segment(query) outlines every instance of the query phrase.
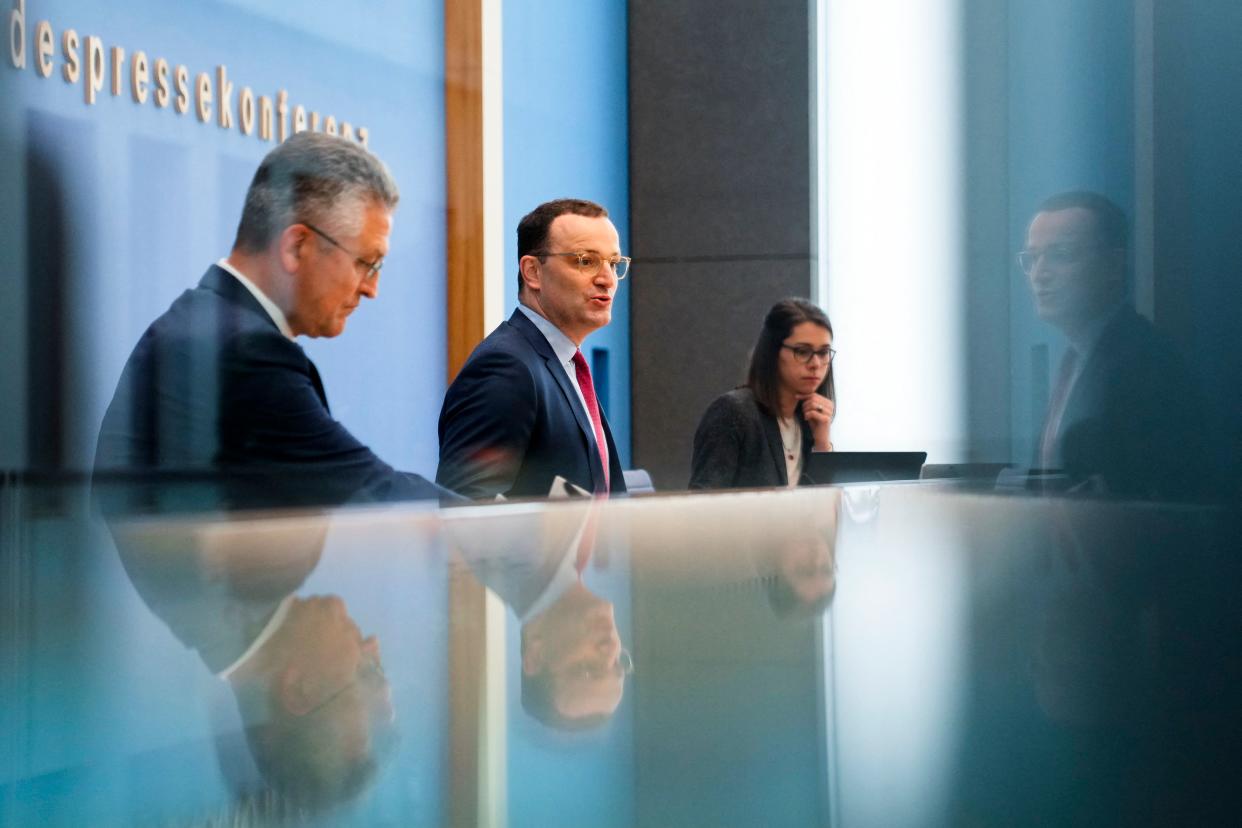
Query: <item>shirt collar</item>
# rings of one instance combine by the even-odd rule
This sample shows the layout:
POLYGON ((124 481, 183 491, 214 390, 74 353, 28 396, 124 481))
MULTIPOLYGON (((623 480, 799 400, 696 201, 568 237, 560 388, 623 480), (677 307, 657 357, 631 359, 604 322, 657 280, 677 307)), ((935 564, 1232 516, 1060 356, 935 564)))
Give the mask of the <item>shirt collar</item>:
POLYGON ((575 353, 579 350, 578 346, 561 331, 550 321, 531 308, 519 302, 518 308, 541 332, 562 364, 567 364, 571 362, 575 353))
POLYGON ((263 308, 284 336, 291 340, 296 339, 286 317, 279 307, 255 284, 233 266, 223 257, 217 262, 217 266, 224 270, 235 278, 250 292, 263 308))
POLYGON ((283 599, 272 616, 256 638, 238 658, 231 664, 216 674, 218 677, 227 680, 231 678, 242 666, 251 660, 254 656, 275 634, 283 624, 289 613, 294 598, 292 594, 283 599))
POLYGON ((576 565, 577 561, 576 551, 580 546, 588 521, 582 520, 565 551, 557 568, 547 586, 519 619, 523 623, 540 615, 564 595, 567 590, 581 578, 576 565))

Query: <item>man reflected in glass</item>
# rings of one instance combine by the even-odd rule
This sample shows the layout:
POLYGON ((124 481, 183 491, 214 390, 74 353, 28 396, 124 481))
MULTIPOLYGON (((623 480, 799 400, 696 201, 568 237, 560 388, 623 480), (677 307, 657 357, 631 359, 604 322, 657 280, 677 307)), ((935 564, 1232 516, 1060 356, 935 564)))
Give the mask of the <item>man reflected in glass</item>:
POLYGON ((521 630, 522 703, 525 710, 543 723, 561 729, 583 729, 601 724, 615 712, 623 696, 625 677, 633 669, 630 655, 622 646, 616 623, 613 604, 592 592, 579 580, 573 583, 548 609, 527 621, 521 630))
POLYGON ((391 740, 395 716, 389 684, 383 672, 378 641, 375 636, 363 637, 339 596, 293 598, 287 617, 269 643, 227 677, 237 696, 253 758, 268 785, 293 801, 313 806, 327 806, 351 800, 371 783, 377 772, 381 748, 391 740))
POLYGON ((1093 192, 1075 191, 1058 194, 1043 202, 1030 223, 1024 249, 1017 254, 1018 263, 1028 279, 1037 315, 1063 333, 1069 345, 1053 380, 1049 406, 1037 444, 1036 468, 1064 472, 1066 486, 1072 490, 1136 497, 1169 497, 1193 493, 1203 466, 1201 458, 1202 416, 1190 374, 1170 341, 1132 307, 1126 292, 1128 236, 1126 214, 1108 198, 1093 192))
POLYGON ((195 651, 211 674, 227 684, 235 698, 250 753, 261 778, 237 785, 239 798, 254 797, 299 811, 329 810, 354 800, 372 784, 395 736, 395 715, 376 637, 364 637, 338 596, 299 596, 295 594, 321 558, 326 525, 311 518, 280 532, 224 532, 197 534, 192 524, 186 530, 117 526, 114 533, 126 572, 145 604, 185 646, 195 651))
POLYGON ((560 730, 584 730, 602 725, 615 713, 623 697, 627 675, 633 671, 632 658, 621 642, 613 603, 586 584, 596 566, 602 501, 593 500, 581 509, 559 509, 500 519, 493 523, 473 522, 469 527, 449 525, 452 541, 478 581, 493 592, 511 609, 521 624, 521 705, 528 714, 545 725, 560 730))

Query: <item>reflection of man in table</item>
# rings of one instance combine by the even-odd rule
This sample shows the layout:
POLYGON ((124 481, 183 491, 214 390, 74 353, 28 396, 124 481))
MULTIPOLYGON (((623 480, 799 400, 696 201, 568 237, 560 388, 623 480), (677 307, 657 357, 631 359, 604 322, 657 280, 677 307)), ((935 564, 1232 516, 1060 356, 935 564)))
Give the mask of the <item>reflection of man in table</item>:
POLYGON ((1201 414, 1188 372, 1172 345, 1147 319, 1136 313, 1126 300, 1127 221, 1122 209, 1103 196, 1088 192, 1066 192, 1047 199, 1029 224, 1025 248, 1017 258, 1031 285, 1037 314, 1064 334, 1069 345, 1057 376, 1039 442, 1037 467, 1065 471, 1074 485, 1108 493, 1138 496, 1166 496, 1182 493, 1195 484, 1202 467, 1199 443, 1202 436, 1201 414))
POLYGON ((584 580, 595 550, 599 504, 591 503, 584 513, 563 509, 527 517, 514 516, 487 528, 476 521, 453 539, 478 580, 498 595, 513 611, 521 623, 522 708, 544 724, 561 729, 582 729, 601 724, 614 714, 624 694, 625 677, 632 669, 632 662, 619 637, 613 604, 590 589, 584 580), (535 523, 521 532, 512 521, 525 519, 535 523))
POLYGON ((369 784, 377 772, 380 747, 392 737, 394 715, 375 637, 363 638, 339 596, 298 597, 293 594, 319 561, 325 529, 322 524, 312 523, 275 535, 239 533, 213 537, 118 529, 115 534, 125 568, 142 599, 184 645, 196 651, 207 668, 228 684, 237 701, 251 754, 267 786, 298 806, 325 807, 351 800, 369 784))

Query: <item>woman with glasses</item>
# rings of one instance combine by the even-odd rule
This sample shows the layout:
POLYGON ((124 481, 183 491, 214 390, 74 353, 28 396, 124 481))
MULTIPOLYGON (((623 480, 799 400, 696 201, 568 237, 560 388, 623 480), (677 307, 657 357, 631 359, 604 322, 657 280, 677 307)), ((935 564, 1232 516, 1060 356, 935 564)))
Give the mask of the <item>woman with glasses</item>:
POLYGON ((824 311, 805 299, 791 298, 780 301, 769 310, 752 354, 746 384, 717 398, 705 412, 695 433, 690 489, 743 488, 796 485, 801 481, 805 455, 813 451, 833 451, 830 431, 835 409, 835 392, 832 369, 832 326, 824 311))

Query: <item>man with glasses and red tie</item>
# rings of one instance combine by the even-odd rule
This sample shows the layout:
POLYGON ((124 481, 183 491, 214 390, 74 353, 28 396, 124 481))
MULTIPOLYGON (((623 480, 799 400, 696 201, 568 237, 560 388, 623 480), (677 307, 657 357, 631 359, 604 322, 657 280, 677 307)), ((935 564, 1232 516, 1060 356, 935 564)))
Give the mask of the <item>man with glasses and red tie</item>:
POLYGON ((474 498, 548 496, 557 477, 595 496, 625 492, 622 468, 607 420, 598 403, 591 374, 579 347, 589 334, 610 323, 614 296, 631 260, 620 254, 619 236, 605 208, 588 200, 562 199, 542 204, 522 219, 518 226, 519 308, 475 349, 447 391, 439 421, 440 453, 437 483, 474 498))
POLYGON ((339 336, 360 301, 377 297, 379 272, 385 255, 399 190, 383 163, 354 141, 302 131, 267 154, 250 184, 232 252, 209 268, 197 286, 184 292, 144 333, 128 359, 102 424, 96 452, 95 472, 137 473, 153 482, 138 498, 104 503, 105 511, 159 508, 170 497, 156 479, 192 476, 207 483, 190 501, 178 499, 174 508, 236 509, 456 497, 419 476, 393 470, 331 416, 319 373, 295 338, 339 336))
POLYGON ((562 509, 500 514, 492 517, 446 523, 446 537, 468 567, 455 569, 454 575, 467 569, 477 581, 497 595, 511 610, 520 624, 521 705, 536 720, 557 730, 583 730, 601 725, 614 715, 623 698, 627 678, 634 670, 633 660, 622 643, 613 602, 607 598, 610 584, 609 560, 613 559, 613 572, 628 571, 624 564, 617 569, 613 555, 625 552, 618 547, 615 530, 609 528, 602 501, 593 499, 562 509))
POLYGON ((1019 265, 1028 278, 1038 316, 1064 334, 1068 346, 1052 381, 1049 406, 1037 443, 1036 467, 1064 474, 1063 483, 1074 490, 1142 497, 1175 497, 1189 494, 1203 484, 1205 442, 1200 403, 1188 370, 1169 339, 1130 306, 1126 296, 1127 221, 1123 210, 1101 194, 1073 190, 1045 199, 1029 224, 1025 247, 1017 256, 1019 265))

